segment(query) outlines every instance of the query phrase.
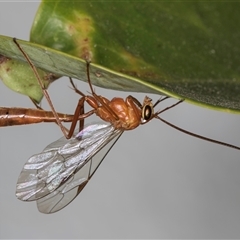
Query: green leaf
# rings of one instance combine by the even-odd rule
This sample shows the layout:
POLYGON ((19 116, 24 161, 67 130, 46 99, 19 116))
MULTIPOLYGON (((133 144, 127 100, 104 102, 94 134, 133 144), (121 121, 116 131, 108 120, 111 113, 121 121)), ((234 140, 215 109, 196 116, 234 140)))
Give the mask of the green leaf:
MULTIPOLYGON (((6 86, 15 91, 22 94, 27 95, 39 103, 41 101, 43 94, 34 74, 28 63, 23 62, 8 58, 0 55, 0 77, 3 81, 6 86)), ((49 85, 54 79, 52 75, 53 74, 49 74, 42 70, 38 69, 38 73, 41 78, 43 81, 45 87, 47 88, 49 85)))
MULTIPOLYGON (((130 91, 161 93, 178 98, 183 98, 192 103, 232 112, 239 112, 240 108, 240 46, 239 42, 240 36, 240 21, 238 9, 240 3, 226 2, 196 2, 122 1, 107 2, 103 1, 62 1, 43 1, 38 10, 31 32, 31 41, 41 44, 84 59, 91 59, 93 63, 99 64, 91 68, 93 84, 109 88, 130 91), (102 77, 98 78, 98 73, 101 73, 102 77)), ((46 48, 38 47, 37 53, 25 43, 26 50, 36 65, 51 72, 74 77, 86 81, 86 73, 83 61, 58 52, 47 49, 47 56, 43 56, 46 48)))
MULTIPOLYGON (((43 69, 51 73, 44 73, 45 79, 49 80, 50 77, 56 75, 67 76, 85 81, 87 81, 86 66, 86 61, 53 49, 21 40, 17 40, 21 46, 28 55, 36 67, 43 69)), ((150 84, 142 82, 138 79, 115 72, 95 64, 91 64, 91 70, 90 77, 93 84, 102 87, 125 91, 159 93, 159 91, 154 89, 154 86, 150 84)), ((18 92, 23 93, 29 91, 27 95, 30 96, 38 102, 37 96, 41 95, 41 89, 38 85, 38 82, 29 65, 25 63, 26 69, 21 66, 22 69, 17 69, 13 68, 9 72, 9 68, 5 66, 5 57, 2 57, 3 60, 0 65, 0 76, 5 84, 9 86, 8 82, 10 77, 12 82, 11 89, 15 90, 18 89, 18 92), (36 95, 26 85, 24 80, 32 78, 31 84, 37 88, 38 88, 36 95), (15 78, 15 70, 23 71, 25 77, 21 77, 15 78), (7 81, 4 76, 8 76, 7 81), (23 88, 20 90, 20 86, 23 88)), ((26 61, 22 54, 17 47, 12 38, 4 36, 0 36, 0 54, 14 59, 10 59, 15 63, 15 59, 26 61)))

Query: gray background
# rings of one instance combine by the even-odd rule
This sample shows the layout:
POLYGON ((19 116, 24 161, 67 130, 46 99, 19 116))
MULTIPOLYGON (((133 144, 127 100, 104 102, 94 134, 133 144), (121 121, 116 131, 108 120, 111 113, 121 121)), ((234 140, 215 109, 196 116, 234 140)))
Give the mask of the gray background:
MULTIPOLYGON (((240 238, 240 166, 239 151, 220 146, 191 137, 172 129, 159 121, 155 120, 132 131, 125 132, 112 150, 88 185, 76 200, 60 212, 50 215, 45 215, 38 212, 35 203, 27 203, 17 200, 15 196, 16 181, 24 163, 32 155, 41 151, 45 146, 63 135, 55 124, 38 124, 34 125, 4 128, 0 129, 0 159, 1 163, 0 174, 0 238, 240 238)), ((161 116, 170 122, 194 132, 240 146, 239 115, 228 114, 209 110, 184 103, 161 116)), ((28 40, 30 27, 39 3, 35 2, 18 2, 13 3, 7 2, 0 2, 0 34, 28 40)), ((63 78, 53 84, 50 88, 50 94, 56 108, 59 112, 70 113, 74 111, 78 97, 70 90, 68 80, 63 78)), ((0 82, 0 106, 33 107, 28 98, 11 91, 0 82)), ((128 93, 114 91, 96 88, 97 93, 110 98, 117 96, 126 97, 128 93)), ((77 81, 78 87, 85 93, 88 89, 88 84, 77 81)), ((134 94, 141 101, 145 94, 134 94)), ((159 98, 155 95, 150 95, 155 100, 159 98)), ((43 107, 49 109, 44 100, 43 107)))

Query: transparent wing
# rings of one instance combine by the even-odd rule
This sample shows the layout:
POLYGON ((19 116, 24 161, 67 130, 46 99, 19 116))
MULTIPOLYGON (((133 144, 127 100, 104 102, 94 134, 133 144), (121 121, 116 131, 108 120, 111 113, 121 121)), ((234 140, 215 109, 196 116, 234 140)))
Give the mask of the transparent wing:
POLYGON ((38 208, 40 212, 49 213, 55 212, 61 209, 71 202, 81 191, 94 173, 108 152, 120 136, 122 131, 115 129, 111 125, 104 123, 98 123, 96 124, 92 124, 86 127, 79 133, 75 137, 68 140, 63 137, 47 146, 42 153, 34 155, 26 162, 18 179, 16 191, 17 198, 24 201, 30 201, 37 200, 38 208))

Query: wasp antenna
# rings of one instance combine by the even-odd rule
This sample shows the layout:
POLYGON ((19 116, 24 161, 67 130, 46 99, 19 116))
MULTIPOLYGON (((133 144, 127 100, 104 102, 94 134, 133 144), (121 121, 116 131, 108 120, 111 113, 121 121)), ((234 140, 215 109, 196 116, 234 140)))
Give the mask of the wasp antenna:
MULTIPOLYGON (((156 117, 160 114, 176 106, 184 101, 185 100, 179 100, 178 102, 168 107, 167 107, 164 109, 155 113, 155 117, 156 117)), ((164 100, 168 98, 164 98, 161 100, 156 102, 158 103, 162 102, 164 100)), ((156 104, 153 105, 156 106, 156 104)))
POLYGON ((205 137, 204 136, 193 133, 181 128, 174 125, 158 116, 155 117, 157 118, 166 124, 177 130, 194 137, 201 139, 221 145, 235 149, 240 150, 240 147, 227 143, 223 142, 213 139, 205 137))
POLYGON ((155 104, 153 106, 154 109, 160 102, 162 102, 167 99, 171 97, 167 96, 163 97, 165 98, 160 97, 159 100, 157 100, 155 104))

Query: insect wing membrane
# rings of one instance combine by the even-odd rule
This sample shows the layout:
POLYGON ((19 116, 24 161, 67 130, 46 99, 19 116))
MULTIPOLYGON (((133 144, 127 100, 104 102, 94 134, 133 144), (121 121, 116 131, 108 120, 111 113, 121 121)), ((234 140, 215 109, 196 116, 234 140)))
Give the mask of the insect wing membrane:
POLYGON ((96 156, 96 160, 100 159, 99 163, 92 164, 93 161, 92 158, 99 150, 105 146, 104 151, 106 154, 109 148, 115 143, 114 138, 119 135, 120 135, 121 131, 115 129, 110 125, 104 123, 102 124, 93 124, 88 126, 73 138, 69 140, 62 138, 47 146, 42 153, 32 156, 25 165, 18 179, 16 195, 20 200, 28 201, 37 200, 39 211, 46 213, 51 213, 59 210, 64 207, 74 199, 84 187, 96 168, 98 167, 102 160, 96 156))
MULTIPOLYGON (((111 126, 108 125, 108 127, 97 132, 87 131, 83 133, 83 139, 87 141, 83 144, 92 145, 92 148, 90 148, 85 152, 86 158, 84 164, 80 165, 70 177, 67 181, 54 191, 46 196, 42 198, 37 200, 37 204, 39 212, 48 213, 53 213, 60 210, 70 203, 82 190, 86 185, 94 173, 114 144, 118 139, 116 137, 121 135, 121 131, 115 129, 111 126), (90 154, 87 152, 90 151, 90 154)), ((94 126, 91 130, 95 129, 94 126)))
MULTIPOLYGON (((59 154, 63 147, 66 149, 66 146, 69 146, 71 142, 74 146, 78 142, 75 138, 68 140, 63 137, 49 145, 44 149, 42 153, 36 154, 31 157, 25 164, 21 173, 18 179, 16 191, 16 195, 20 200, 27 201, 33 201, 46 195, 53 191, 55 186, 57 188, 57 175, 61 176, 65 167, 65 162, 67 158, 67 150, 64 155, 59 154)), ((78 148, 75 148, 75 151, 78 151, 78 148)), ((65 170, 65 175, 67 172, 65 170)), ((58 185, 61 183, 59 181, 58 185)))

